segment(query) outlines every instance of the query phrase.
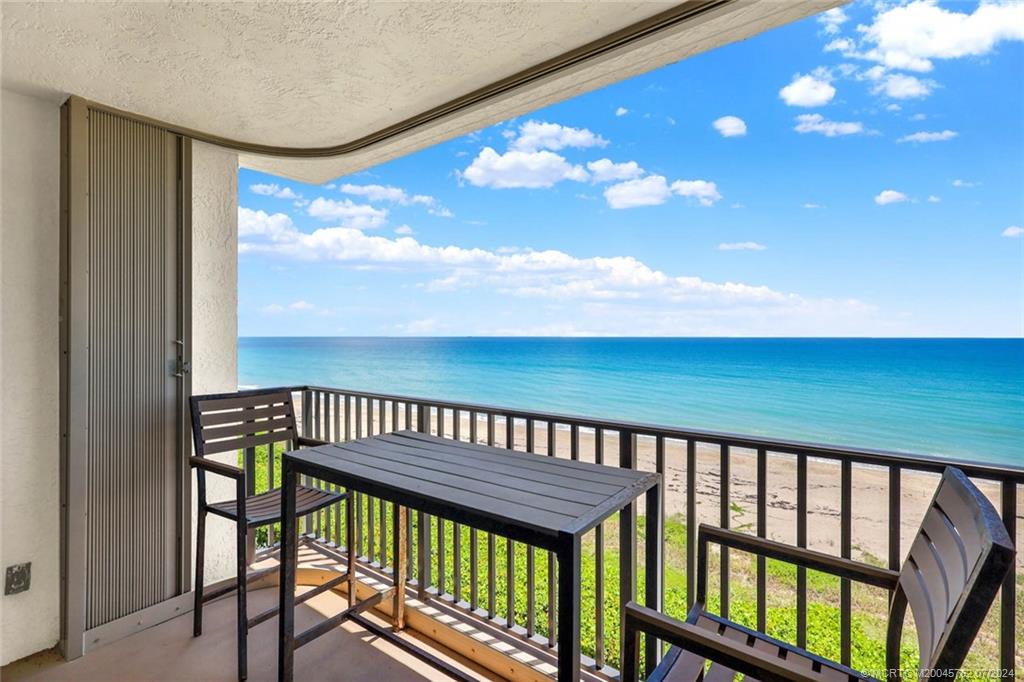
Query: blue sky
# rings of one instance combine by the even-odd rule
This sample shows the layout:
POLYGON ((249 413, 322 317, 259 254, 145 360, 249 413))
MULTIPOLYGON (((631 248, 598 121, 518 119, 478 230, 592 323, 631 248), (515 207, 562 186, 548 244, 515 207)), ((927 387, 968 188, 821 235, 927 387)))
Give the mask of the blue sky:
POLYGON ((730 45, 320 186, 312 186, 243 169, 239 174, 239 334, 245 335, 1022 336, 1024 326, 1024 3, 858 3, 730 45))

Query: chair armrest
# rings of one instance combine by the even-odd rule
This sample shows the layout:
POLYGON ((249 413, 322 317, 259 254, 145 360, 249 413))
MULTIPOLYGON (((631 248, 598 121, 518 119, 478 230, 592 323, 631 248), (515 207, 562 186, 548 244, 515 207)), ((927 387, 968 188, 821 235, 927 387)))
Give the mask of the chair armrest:
POLYGON ((785 680, 799 682, 821 682, 821 676, 808 668, 802 670, 785 666, 785 660, 749 646, 745 642, 729 639, 690 623, 681 622, 631 601, 625 606, 625 637, 630 654, 624 654, 622 682, 638 682, 638 672, 636 664, 637 638, 640 631, 744 674, 765 682, 785 680))
POLYGON ((192 467, 201 469, 237 480, 245 480, 245 472, 240 468, 217 461, 195 456, 190 456, 189 461, 192 467))
POLYGON ((295 440, 297 446, 304 447, 316 446, 320 445, 324 445, 328 443, 328 441, 325 441, 301 436, 297 436, 295 440))
POLYGON ((899 578, 898 572, 832 555, 713 526, 700 524, 698 536, 698 600, 705 602, 707 579, 707 543, 713 543, 781 561, 890 590, 896 589, 899 578))

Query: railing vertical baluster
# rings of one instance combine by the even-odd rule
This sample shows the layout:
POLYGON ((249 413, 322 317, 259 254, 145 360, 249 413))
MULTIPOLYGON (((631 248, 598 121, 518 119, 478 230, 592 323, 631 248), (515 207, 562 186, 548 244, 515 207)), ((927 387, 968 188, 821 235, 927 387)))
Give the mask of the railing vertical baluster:
MULTIPOLYGON (((535 603, 536 599, 535 588, 536 580, 535 569, 535 547, 529 544, 526 549, 527 555, 526 559, 527 589, 526 597, 527 605, 527 613, 526 628, 528 637, 533 637, 535 633, 536 620, 535 603)), ((526 421, 526 450, 531 453, 535 453, 535 421, 529 417, 526 421)))
MULTIPOLYGON (((493 620, 496 616, 496 545, 494 533, 487 533, 487 580, 488 602, 488 617, 493 620)), ((486 417, 487 431, 487 445, 493 447, 495 443, 496 421, 494 412, 488 412, 486 417)))
POLYGON ((493 620, 496 616, 496 546, 495 537, 493 533, 487 533, 487 580, 488 602, 488 618, 493 620))
POLYGON ((900 570, 902 561, 901 542, 901 469, 897 466, 889 466, 889 516, 888 521, 889 525, 888 546, 888 566, 890 570, 900 570))
MULTIPOLYGON (((470 528, 469 534, 470 538, 470 595, 469 602, 471 611, 475 611, 478 607, 478 580, 479 576, 478 565, 479 540, 477 528, 470 528)), ((475 444, 478 442, 478 413, 472 410, 469 414, 469 437, 471 442, 475 444)))
POLYGON ((513 628, 515 623, 515 543, 511 538, 506 538, 506 615, 506 628, 513 628))
MULTIPOLYGON (((333 436, 334 442, 338 442, 342 440, 341 411, 341 395, 337 393, 333 393, 334 421, 334 427, 333 436)), ((334 505, 334 543, 340 547, 342 535, 342 518, 343 514, 342 510, 343 502, 336 502, 334 505)), ((339 491, 343 488, 339 485, 335 485, 334 490, 339 491)))
MULTIPOLYGON (((515 544, 513 540, 506 538, 506 581, 507 585, 506 592, 506 628, 512 628, 515 624, 515 613, 514 609, 515 603, 515 544)), ((515 441, 514 433, 515 429, 515 419, 510 415, 505 415, 505 422, 506 438, 504 446, 508 449, 514 449, 515 441)))
POLYGON ((461 601, 462 589, 462 576, 461 567, 462 559, 461 536, 462 532, 460 524, 452 522, 453 536, 452 551, 453 573, 453 601, 457 604, 461 601))
POLYGON ((687 586, 687 601, 688 607, 692 607, 696 599, 697 555, 697 526, 698 522, 696 507, 696 443, 692 438, 687 441, 687 490, 686 533, 687 541, 686 564, 687 586))
MULTIPOLYGON (((431 579, 432 557, 429 527, 431 518, 422 511, 417 511, 417 533, 418 537, 417 562, 418 597, 422 601, 427 600, 431 579)), ((417 407, 417 432, 430 433, 429 414, 429 407, 421 402, 417 407)))
POLYGON ((579 424, 572 424, 570 427, 570 458, 573 460, 579 460, 579 424))
POLYGON ((374 563, 376 559, 376 523, 375 502, 373 498, 367 495, 365 499, 367 516, 367 529, 366 533, 367 551, 367 557, 370 564, 374 563))
POLYGON ((363 437, 362 406, 363 399, 359 396, 354 396, 355 406, 355 412, 354 416, 355 426, 355 435, 358 440, 363 437))
POLYGON ((352 407, 351 396, 345 394, 344 399, 345 408, 344 425, 344 440, 347 441, 351 440, 352 430, 352 407))
POLYGON ((383 567, 388 566, 387 548, 389 546, 387 538, 388 530, 390 524, 387 521, 387 505, 384 499, 378 498, 379 536, 379 564, 383 567))
POLYGON ((437 569, 436 578, 437 593, 440 598, 446 593, 447 572, 446 571, 446 555, 445 530, 446 520, 439 516, 435 518, 436 524, 437 569))
MULTIPOLYGON (((548 601, 547 605, 548 625, 548 647, 554 647, 556 642, 556 619, 555 621, 557 598, 556 563, 554 552, 547 551, 548 588, 548 601)), ((557 449, 557 423, 549 420, 547 426, 547 455, 555 458, 557 449)), ((604 578, 598 574, 595 578, 600 581, 604 578)))
POLYGON ((515 420, 512 416, 506 415, 505 420, 506 434, 505 447, 509 449, 514 449, 515 445, 515 420))
MULTIPOLYGON (((636 538, 637 504, 634 499, 619 512, 620 583, 619 597, 620 603, 619 623, 620 627, 619 651, 625 651, 624 627, 624 604, 636 598, 636 561, 637 551, 636 538)), ((619 434, 619 468, 635 470, 637 463, 636 435, 621 428, 619 434)))
MULTIPOLYGON (((665 465, 665 441, 663 436, 657 435, 655 441, 655 470, 663 479, 657 491, 649 491, 646 495, 646 529, 656 528, 656 533, 645 532, 645 563, 646 571, 645 596, 645 606, 659 611, 663 610, 664 576, 664 508, 667 486, 664 481, 665 465), (651 519, 655 519, 656 523, 651 524, 651 519), (650 575, 652 566, 654 575, 650 575)), ((649 677, 661 659, 662 647, 655 637, 645 637, 645 661, 646 672, 649 677)))
MULTIPOLYGON (((756 495, 757 513, 757 535, 762 538, 767 537, 767 453, 764 447, 757 449, 757 491, 756 495)), ((766 593, 767 589, 766 562, 765 557, 758 555, 757 560, 756 594, 757 604, 757 629, 761 632, 766 632, 766 593)))
MULTIPOLYGON (((595 667, 600 670, 605 664, 604 591, 604 526, 602 522, 595 529, 595 660, 595 667)), ((595 463, 604 465, 604 430, 598 427, 595 431, 595 463)))
POLYGON ((461 411, 456 408, 452 410, 453 425, 452 432, 452 438, 455 440, 461 440, 461 411))
POLYGON ((391 427, 390 431, 392 432, 400 430, 399 427, 399 402, 396 400, 392 400, 391 403, 392 410, 391 419, 391 427))
MULTIPOLYGON (((850 461, 844 459, 841 463, 841 553, 843 558, 851 559, 852 545, 852 465, 850 461)), ((848 666, 851 661, 851 601, 852 597, 850 580, 843 578, 841 582, 840 609, 840 619, 841 663, 848 666)))
MULTIPOLYGON (((807 458, 806 453, 798 453, 797 458, 797 546, 807 548, 807 458)), ((796 619, 797 645, 802 648, 806 648, 807 632, 807 592, 806 569, 798 566, 797 571, 796 619)))
MULTIPOLYGON (((267 449, 268 490, 273 490, 275 487, 275 443, 269 443, 267 449)), ((268 546, 273 546, 275 542, 274 528, 275 524, 272 523, 267 526, 267 542, 268 546)))
MULTIPOLYGON (((1000 608, 1000 633, 999 637, 1000 659, 1000 668, 1005 671, 1013 671, 1016 667, 1016 601, 1017 563, 1014 559, 1001 587, 1000 608)), ((1013 481, 1008 480, 1001 483, 1001 516, 1012 542, 1018 544, 1017 531, 1017 484, 1013 481)))
MULTIPOLYGON (((721 443, 719 447, 720 455, 720 524, 722 528, 730 528, 730 482, 731 477, 730 464, 730 446, 721 443)), ((728 548, 722 546, 720 557, 720 614, 725 618, 729 617, 730 575, 730 556, 728 548)))
POLYGON ((405 413, 404 420, 403 429, 408 430, 412 430, 412 404, 409 402, 405 402, 405 413))
MULTIPOLYGON (((311 390, 306 389, 301 392, 301 414, 302 420, 301 435, 310 438, 315 437, 312 425, 313 402, 311 390)), ((299 520, 301 527, 300 534, 309 533, 311 526, 311 521, 308 514, 299 520)), ((310 481, 309 476, 304 476, 304 481, 307 485, 310 481)))

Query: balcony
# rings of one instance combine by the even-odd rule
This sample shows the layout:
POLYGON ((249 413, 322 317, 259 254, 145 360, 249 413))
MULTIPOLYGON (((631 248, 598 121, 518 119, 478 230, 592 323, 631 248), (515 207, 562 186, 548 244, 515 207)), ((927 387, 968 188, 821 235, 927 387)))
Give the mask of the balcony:
MULTIPOLYGON (((742 436, 321 387, 293 387, 303 436, 322 441, 340 441, 403 429, 553 456, 657 472, 664 476, 664 537, 648 542, 635 504, 585 537, 582 595, 581 667, 587 680, 616 679, 619 667, 621 604, 644 593, 643 577, 652 561, 662 565, 664 611, 682 617, 695 592, 698 523, 709 523, 898 569, 947 460, 742 436)), ((553 559, 547 552, 422 514, 409 514, 407 533, 410 564, 406 637, 472 679, 543 680, 555 673, 553 559)), ((711 552, 711 606, 734 620, 866 672, 884 668, 887 592, 734 552, 711 552)), ((193 640, 186 614, 69 662, 38 656, 4 670, 7 680, 106 679, 114 672, 134 678, 234 679, 234 602, 230 598, 211 603, 205 635, 193 640)), ((444 675, 407 652, 350 622, 296 655, 296 679, 318 679, 319 672, 343 664, 355 679, 445 679, 444 675)), ((964 667, 973 671, 1012 670, 1024 665, 1019 643, 1024 635, 1024 552, 1014 566, 964 667)), ((344 571, 344 514, 340 504, 301 519, 300 585, 315 586, 344 571)), ((390 585, 390 504, 359 494, 355 502, 359 589, 367 592, 390 585)), ((1019 545, 1024 469, 959 462, 995 505, 1019 545)), ((280 453, 271 446, 240 451, 238 463, 256 474, 246 479, 249 493, 261 492, 280 483, 280 453)), ((276 627, 261 623, 250 633, 250 679, 274 679, 276 672, 276 627)), ((328 591, 303 604, 296 617, 300 629, 341 610, 342 596, 328 591)), ((277 597, 275 572, 250 586, 250 615, 270 606, 277 597)), ((256 569, 275 565, 278 528, 271 526, 256 534, 256 569)), ((916 636, 911 626, 904 634, 899 657, 908 670, 917 664, 916 636)), ((388 607, 370 617, 384 628, 388 607)))

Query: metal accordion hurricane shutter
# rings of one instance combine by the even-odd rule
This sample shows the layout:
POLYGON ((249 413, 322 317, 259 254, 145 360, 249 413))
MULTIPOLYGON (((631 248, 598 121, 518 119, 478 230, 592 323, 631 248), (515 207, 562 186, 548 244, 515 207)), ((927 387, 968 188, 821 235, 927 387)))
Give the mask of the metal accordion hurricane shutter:
POLYGON ((174 384, 168 380, 168 358, 173 359, 176 322, 176 252, 174 231, 176 155, 167 133, 157 128, 94 110, 90 112, 90 316, 89 345, 90 394, 87 510, 87 630, 172 597, 177 581, 175 566, 176 537, 174 443, 174 384))

